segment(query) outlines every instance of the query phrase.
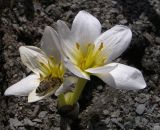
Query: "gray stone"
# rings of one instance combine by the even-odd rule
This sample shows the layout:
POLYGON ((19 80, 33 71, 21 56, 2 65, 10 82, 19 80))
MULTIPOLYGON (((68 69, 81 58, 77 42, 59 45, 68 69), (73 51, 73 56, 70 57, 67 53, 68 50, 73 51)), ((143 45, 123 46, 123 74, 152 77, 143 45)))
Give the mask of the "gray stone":
POLYGON ((131 130, 131 129, 133 126, 133 124, 129 121, 127 122, 125 122, 124 125, 125 129, 126 129, 129 130, 127 129, 131 130))
POLYGON ((102 89, 103 91, 103 86, 101 85, 100 84, 97 88, 97 90, 101 91, 102 89))
POLYGON ((109 111, 107 110, 103 110, 103 113, 105 116, 109 114, 109 111))
POLYGON ((40 109, 40 106, 38 104, 37 107, 36 105, 32 114, 32 117, 36 117, 40 109))
POLYGON ((156 37, 155 40, 156 43, 160 44, 160 37, 156 37))
POLYGON ((42 123, 42 120, 35 118, 37 119, 32 120, 33 122, 42 123))
POLYGON ((136 127, 137 126, 141 125, 140 124, 140 117, 139 116, 135 118, 136 127))
POLYGON ((72 11, 68 11, 67 13, 66 11, 66 15, 65 20, 68 20, 73 14, 73 12, 72 11))
POLYGON ((151 114, 154 110, 158 105, 159 104, 154 104, 149 111, 151 114))
POLYGON ((144 126, 148 124, 148 120, 146 118, 142 118, 142 121, 141 121, 144 126))
POLYGON ((121 123, 115 118, 113 118, 112 121, 114 123, 119 127, 122 129, 124 129, 124 125, 121 123))
POLYGON ((110 13, 117 13, 118 15, 119 11, 115 8, 112 8, 110 11, 110 13))
MULTIPOLYGON (((53 127, 53 130, 60 130, 60 128, 58 127, 53 127)), ((51 127, 51 129, 52 129, 52 128, 51 127)))
POLYGON ((21 17, 19 15, 18 19, 20 22, 25 23, 27 22, 27 20, 25 16, 21 17))
POLYGON ((24 127, 18 127, 18 130, 28 130, 24 127))
POLYGON ((119 117, 120 113, 120 111, 118 110, 114 112, 111 114, 111 117, 119 117))
POLYGON ((117 16, 117 19, 122 20, 124 19, 124 16, 121 14, 117 16))
POLYGON ((106 118, 104 121, 105 124, 108 125, 110 121, 110 118, 106 118))
POLYGON ((143 24, 142 21, 136 21, 135 24, 138 25, 142 25, 143 24))
POLYGON ((121 20, 118 22, 121 24, 127 24, 129 22, 125 19, 121 20))
POLYGON ((48 6, 45 10, 46 13, 48 13, 53 9, 54 10, 56 8, 54 4, 52 4, 48 6))
POLYGON ((159 97, 155 95, 153 95, 153 98, 156 103, 159 102, 160 102, 160 97, 159 97))
POLYGON ((153 37, 148 33, 143 34, 143 36, 151 43, 153 43, 153 37))
POLYGON ((29 118, 25 118, 24 121, 24 125, 30 126, 34 126, 34 124, 29 118))
POLYGON ((156 124, 155 126, 154 124, 154 130, 160 130, 160 126, 156 124))
POLYGON ((145 105, 143 104, 139 104, 136 109, 136 113, 140 115, 144 113, 145 109, 145 105))
POLYGON ((16 118, 10 118, 9 123, 10 121, 10 126, 11 128, 16 127, 16 128, 20 126, 24 126, 21 121, 20 121, 16 118))
POLYGON ((48 112, 46 111, 41 111, 38 116, 40 118, 44 118, 46 116, 48 112))
POLYGON ((143 104, 149 100, 149 96, 145 95, 140 95, 140 96, 135 98, 135 101, 140 104, 143 104))

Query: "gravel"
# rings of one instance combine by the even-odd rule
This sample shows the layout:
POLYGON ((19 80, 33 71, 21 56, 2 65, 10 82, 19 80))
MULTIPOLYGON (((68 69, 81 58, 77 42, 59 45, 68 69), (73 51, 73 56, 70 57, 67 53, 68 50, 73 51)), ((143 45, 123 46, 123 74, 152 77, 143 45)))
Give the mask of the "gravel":
POLYGON ((13 97, 15 96, 5 97, 3 94, 5 89, 22 78, 25 77, 31 73, 22 63, 19 56, 18 48, 22 45, 30 45, 39 46, 39 42, 43 33, 44 27, 47 25, 55 27, 55 22, 59 19, 65 20, 70 27, 75 15, 81 10, 85 10, 91 13, 99 19, 102 25, 102 30, 104 31, 117 24, 121 24, 129 26, 133 33, 132 41, 130 46, 121 57, 115 61, 118 62, 136 67, 141 70, 144 76, 147 86, 144 90, 136 91, 131 91, 117 90, 106 85, 105 85, 96 78, 93 77, 86 88, 80 101, 81 111, 80 109, 79 122, 74 129, 89 130, 136 130, 160 130, 160 125, 159 121, 160 117, 160 55, 160 4, 159 0, 98 0, 100 1, 84 0, 81 1, 77 0, 65 0, 62 2, 57 0, 39 1, 34 1, 33 6, 29 0, 26 4, 30 4, 27 9, 25 0, 18 0, 12 3, 2 0, 0 0, 0 61, 1 65, 0 70, 0 82, 2 87, 0 89, 0 130, 25 130, 29 129, 38 130, 44 129, 45 130, 49 129, 58 130, 60 122, 60 117, 57 111, 56 106, 57 106, 55 98, 51 97, 35 103, 27 103, 27 97, 13 97), (32 8, 34 5, 34 11, 32 8))
POLYGON ((20 121, 16 118, 12 119, 14 118, 10 118, 9 123, 10 121, 10 128, 14 130, 15 129, 16 130, 18 127, 23 126, 22 122, 20 121))

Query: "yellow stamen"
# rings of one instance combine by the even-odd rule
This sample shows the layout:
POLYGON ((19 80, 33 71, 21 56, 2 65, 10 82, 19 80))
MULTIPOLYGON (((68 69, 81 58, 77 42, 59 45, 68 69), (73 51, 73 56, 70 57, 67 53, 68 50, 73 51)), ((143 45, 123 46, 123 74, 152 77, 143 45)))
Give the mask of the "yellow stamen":
POLYGON ((105 54, 105 57, 103 53, 104 47, 103 43, 102 41, 98 48, 95 46, 96 45, 91 43, 87 44, 86 49, 85 47, 83 51, 82 48, 79 43, 76 43, 76 50, 74 54, 76 61, 77 61, 76 64, 78 66, 83 70, 87 69, 88 68, 92 68, 104 65, 104 64, 106 61, 108 57, 105 54))
POLYGON ((53 77, 62 78, 64 74, 64 68, 62 64, 63 63, 56 63, 55 59, 53 57, 49 57, 48 61, 48 65, 47 63, 39 62, 39 67, 41 71, 41 79, 44 79, 49 76, 53 77))

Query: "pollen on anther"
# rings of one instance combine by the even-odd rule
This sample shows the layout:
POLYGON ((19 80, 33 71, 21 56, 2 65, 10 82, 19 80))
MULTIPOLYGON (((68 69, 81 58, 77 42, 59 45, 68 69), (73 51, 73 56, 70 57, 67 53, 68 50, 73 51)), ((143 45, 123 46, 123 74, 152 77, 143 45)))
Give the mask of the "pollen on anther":
POLYGON ((90 43, 86 46, 89 48, 92 44, 93 43, 90 43))
POLYGON ((80 47, 79 43, 76 43, 76 47, 79 51, 80 47))
POLYGON ((99 49, 100 51, 103 47, 103 43, 102 41, 99 47, 99 49))

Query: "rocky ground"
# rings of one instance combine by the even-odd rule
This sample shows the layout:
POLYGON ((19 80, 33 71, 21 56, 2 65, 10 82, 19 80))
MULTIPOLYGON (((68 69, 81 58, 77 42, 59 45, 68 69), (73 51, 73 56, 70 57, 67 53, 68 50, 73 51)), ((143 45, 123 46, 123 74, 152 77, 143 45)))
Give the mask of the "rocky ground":
POLYGON ((56 108, 56 101, 54 97, 49 98, 35 103, 27 103, 27 97, 4 97, 3 93, 7 87, 16 82, 30 73, 21 62, 20 59, 18 49, 20 45, 32 45, 39 46, 39 42, 42 35, 44 27, 48 25, 55 27, 55 22, 59 19, 66 20, 70 26, 74 17, 80 10, 86 10, 98 18, 102 24, 103 30, 104 31, 117 24, 121 24, 129 26, 133 33, 133 38, 130 46, 126 52, 119 58, 115 61, 136 67, 142 71, 148 87, 143 90, 138 91, 128 91, 116 90, 105 85, 97 79, 93 77, 91 81, 87 84, 86 88, 80 101, 81 109, 78 122, 75 125, 75 129, 86 130, 86 129, 91 130, 160 130, 160 48, 160 4, 159 0, 72 0, 34 0, 33 5, 31 4, 31 0, 12 0, 10 1, 0 0, 0 82, 1 85, 0 90, 0 130, 59 130, 60 118, 56 108))

